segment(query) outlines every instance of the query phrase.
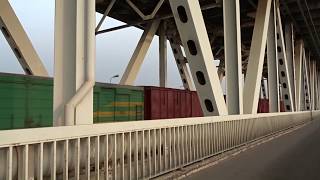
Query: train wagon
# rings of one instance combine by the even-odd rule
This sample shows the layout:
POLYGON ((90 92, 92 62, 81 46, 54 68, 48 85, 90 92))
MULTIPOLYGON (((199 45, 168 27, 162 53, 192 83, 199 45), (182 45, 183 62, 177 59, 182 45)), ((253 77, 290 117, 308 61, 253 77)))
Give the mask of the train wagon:
MULTIPOLYGON (((26 128, 45 127, 52 126, 53 112, 52 114, 53 104, 53 79, 40 77, 4 73, 0 73, 0 130, 26 128)), ((94 90, 94 123, 112 122, 119 121, 123 121, 140 120, 144 119, 144 91, 142 87, 121 86, 102 83, 96 83, 94 90)))
POLYGON ((163 119, 177 118, 198 117, 202 117, 203 115, 199 99, 197 93, 198 92, 185 90, 168 88, 156 87, 144 87, 145 99, 145 110, 144 116, 146 120, 163 119))

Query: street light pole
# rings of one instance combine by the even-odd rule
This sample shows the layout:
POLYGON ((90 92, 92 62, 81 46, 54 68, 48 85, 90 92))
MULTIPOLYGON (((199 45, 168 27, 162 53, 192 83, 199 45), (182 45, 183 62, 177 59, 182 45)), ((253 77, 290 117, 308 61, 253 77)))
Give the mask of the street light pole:
POLYGON ((112 76, 109 81, 110 85, 112 82, 113 77, 114 78, 118 78, 119 77, 118 73, 117 75, 112 76))

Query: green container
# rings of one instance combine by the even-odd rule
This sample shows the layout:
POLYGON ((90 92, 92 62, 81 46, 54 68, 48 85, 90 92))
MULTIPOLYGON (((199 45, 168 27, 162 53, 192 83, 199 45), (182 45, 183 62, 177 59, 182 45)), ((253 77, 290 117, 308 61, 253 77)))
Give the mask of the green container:
POLYGON ((124 86, 112 85, 108 84, 96 83, 94 91, 94 123, 106 122, 123 121, 142 120, 144 115, 144 93, 143 88, 138 87, 124 86))
MULTIPOLYGON (((0 130, 13 129, 43 127, 52 126, 53 112, 52 114, 53 104, 53 82, 52 78, 45 78, 32 76, 18 75, 4 73, 0 73, 0 130)), ((143 88, 127 86, 122 86, 100 83, 96 83, 94 90, 94 123, 112 122, 121 121, 143 120, 144 112, 144 95, 143 88)))
POLYGON ((11 129, 26 128, 39 127, 52 126, 52 111, 53 107, 52 102, 52 98, 53 94, 52 89, 52 79, 18 75, 7 74, 1 73, 0 76, 0 129, 11 129))

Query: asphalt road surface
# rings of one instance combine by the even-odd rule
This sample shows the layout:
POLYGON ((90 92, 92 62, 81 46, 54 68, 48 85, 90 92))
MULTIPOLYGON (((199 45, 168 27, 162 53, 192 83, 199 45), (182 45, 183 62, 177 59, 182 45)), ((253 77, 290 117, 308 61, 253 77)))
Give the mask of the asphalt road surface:
POLYGON ((196 180, 203 180, 207 179, 214 180, 320 180, 320 120, 317 120, 297 130, 279 137, 275 139, 255 147, 223 161, 216 165, 200 171, 185 178, 185 179, 196 180))

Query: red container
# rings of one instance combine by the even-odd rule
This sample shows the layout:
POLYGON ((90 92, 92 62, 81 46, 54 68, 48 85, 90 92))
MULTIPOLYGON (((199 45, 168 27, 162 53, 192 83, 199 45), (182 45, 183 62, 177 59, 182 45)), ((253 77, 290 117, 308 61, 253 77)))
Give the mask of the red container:
POLYGON ((258 107, 258 111, 256 112, 261 113, 268 113, 269 111, 269 103, 268 99, 259 99, 258 107))
POLYGON ((280 112, 285 112, 285 106, 284 101, 280 101, 280 112))
MULTIPOLYGON (((269 100, 267 99, 259 99, 258 108, 258 113, 269 113, 269 100)), ((285 108, 284 101, 280 101, 280 112, 285 112, 285 108)))
POLYGON ((146 120, 161 119, 179 118, 194 117, 199 117, 203 116, 199 100, 196 92, 184 90, 172 89, 168 88, 152 87, 144 87, 144 95, 145 93, 144 102, 144 117, 146 120))

